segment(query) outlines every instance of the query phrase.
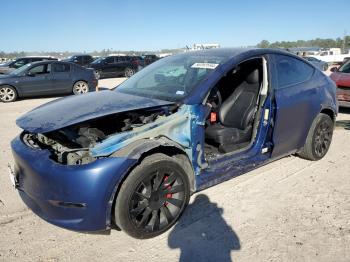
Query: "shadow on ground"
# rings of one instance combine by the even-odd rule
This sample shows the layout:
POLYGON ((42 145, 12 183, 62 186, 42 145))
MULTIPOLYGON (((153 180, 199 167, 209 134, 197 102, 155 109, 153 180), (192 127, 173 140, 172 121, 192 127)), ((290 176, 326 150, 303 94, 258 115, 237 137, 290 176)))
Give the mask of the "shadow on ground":
POLYGON ((173 249, 179 248, 181 252, 179 262, 196 261, 232 261, 231 256, 231 251, 240 249, 240 241, 238 237, 231 227, 226 222, 222 216, 223 212, 223 209, 218 207, 216 203, 211 203, 208 197, 203 194, 198 194, 193 203, 188 206, 183 216, 173 229, 169 235, 168 242, 169 247, 173 249))

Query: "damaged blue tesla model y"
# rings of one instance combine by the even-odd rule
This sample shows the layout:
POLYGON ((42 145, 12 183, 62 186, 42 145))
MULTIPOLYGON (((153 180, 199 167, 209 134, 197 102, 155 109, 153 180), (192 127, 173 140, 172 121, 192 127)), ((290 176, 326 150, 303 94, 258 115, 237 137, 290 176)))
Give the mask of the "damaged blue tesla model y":
POLYGON ((17 125, 23 129, 22 133, 11 142, 15 163, 10 169, 11 178, 23 201, 39 216, 53 224, 76 231, 97 231, 108 230, 114 225, 136 238, 150 238, 165 232, 178 220, 193 193, 241 174, 284 156, 295 153, 308 160, 320 160, 327 152, 331 142, 337 109, 335 84, 313 65, 287 52, 268 49, 213 49, 180 54, 162 59, 145 68, 113 90, 104 91, 59 99, 39 107, 25 114, 17 120, 17 125))

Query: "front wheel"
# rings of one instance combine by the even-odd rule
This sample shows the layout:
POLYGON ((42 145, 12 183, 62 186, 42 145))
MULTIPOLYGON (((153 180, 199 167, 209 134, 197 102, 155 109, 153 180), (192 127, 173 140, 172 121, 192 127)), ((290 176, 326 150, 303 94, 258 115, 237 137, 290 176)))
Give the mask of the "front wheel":
POLYGON ((78 95, 86 93, 89 91, 88 84, 84 81, 79 81, 75 83, 73 87, 73 91, 74 95, 78 95))
POLYGON ((12 102, 16 100, 17 98, 17 93, 15 89, 11 86, 3 85, 5 86, 0 86, 0 101, 5 102, 12 102))
POLYGON ((141 239, 154 237, 161 234, 173 226, 180 216, 188 203, 190 195, 190 189, 188 177, 180 162, 176 158, 172 158, 163 154, 158 153, 145 158, 128 176, 121 187, 116 200, 115 209, 115 220, 117 225, 130 236, 141 239))
POLYGON ((327 114, 320 113, 316 118, 313 123, 309 131, 306 142, 304 146, 298 155, 306 159, 315 161, 320 159, 324 157, 328 151, 332 140, 333 131, 334 127, 334 123, 330 116, 326 115, 327 114))

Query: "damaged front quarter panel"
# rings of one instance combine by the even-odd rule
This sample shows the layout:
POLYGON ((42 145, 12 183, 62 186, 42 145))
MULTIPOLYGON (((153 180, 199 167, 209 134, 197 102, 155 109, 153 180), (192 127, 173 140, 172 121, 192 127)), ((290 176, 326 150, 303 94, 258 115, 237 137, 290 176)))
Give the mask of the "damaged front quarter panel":
POLYGON ((165 117, 161 117, 151 123, 138 127, 134 128, 130 131, 119 133, 111 136, 95 146, 95 147, 91 149, 91 155, 95 157, 106 156, 110 155, 115 152, 136 141, 142 139, 150 139, 164 136, 178 143, 185 149, 191 149, 191 125, 190 118, 191 120, 190 106, 182 105, 176 113, 165 117))
POLYGON ((180 149, 185 152, 190 160, 195 171, 200 169, 199 165, 204 159, 201 152, 203 145, 204 138, 202 132, 198 132, 197 128, 204 125, 204 120, 206 116, 206 110, 203 110, 203 106, 185 105, 181 105, 177 112, 168 116, 159 118, 153 122, 133 129, 133 130, 117 134, 109 137, 91 149, 91 156, 96 157, 100 157, 112 155, 115 156, 123 155, 130 151, 130 150, 123 151, 124 148, 138 141, 142 141, 145 143, 151 143, 155 140, 159 140, 159 143, 153 143, 153 147, 157 147, 160 142, 165 147, 167 143, 180 149))

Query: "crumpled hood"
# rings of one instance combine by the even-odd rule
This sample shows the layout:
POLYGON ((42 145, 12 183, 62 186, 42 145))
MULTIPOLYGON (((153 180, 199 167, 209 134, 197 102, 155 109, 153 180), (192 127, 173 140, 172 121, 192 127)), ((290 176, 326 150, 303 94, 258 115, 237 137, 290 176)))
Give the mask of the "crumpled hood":
POLYGON ((38 107, 22 116, 16 120, 16 124, 21 128, 32 133, 45 133, 66 127, 75 124, 89 120, 117 113, 140 109, 173 104, 172 102, 142 97, 126 94, 120 92, 107 90, 105 91, 96 92, 75 96, 71 96, 53 101, 38 107))

